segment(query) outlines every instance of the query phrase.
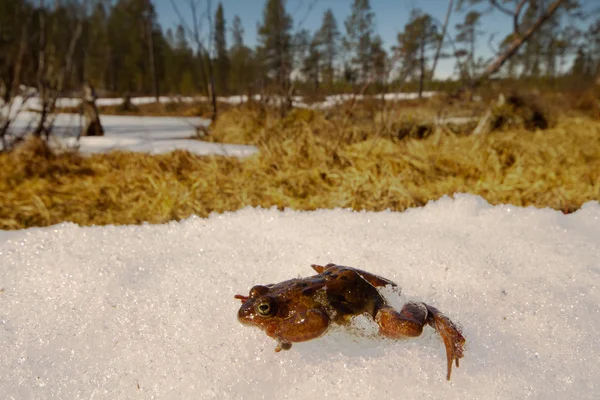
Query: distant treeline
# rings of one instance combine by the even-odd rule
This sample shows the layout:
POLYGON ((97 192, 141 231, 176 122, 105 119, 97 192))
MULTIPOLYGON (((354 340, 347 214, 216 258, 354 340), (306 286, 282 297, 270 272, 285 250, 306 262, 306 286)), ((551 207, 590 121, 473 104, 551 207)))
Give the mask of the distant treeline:
MULTIPOLYGON (((369 0, 350 0, 351 14, 340 24, 331 10, 325 11, 319 30, 312 32, 295 26, 283 0, 267 0, 258 30, 258 45, 253 49, 245 44, 243 22, 237 14, 231 21, 225 21, 223 4, 209 1, 174 1, 177 12, 185 17, 178 27, 165 29, 159 25, 155 8, 151 0, 56 0, 52 1, 0 0, 0 86, 2 97, 8 98, 18 85, 38 87, 51 84, 63 92, 80 89, 87 81, 99 90, 114 94, 187 94, 208 93, 211 81, 219 95, 255 93, 267 91, 278 93, 294 90, 307 94, 324 94, 354 90, 368 84, 372 91, 393 85, 422 90, 442 85, 431 84, 438 58, 452 58, 458 82, 467 82, 487 67, 478 51, 492 32, 486 32, 481 20, 487 6, 500 14, 507 11, 492 5, 504 7, 524 2, 525 7, 514 11, 518 18, 517 32, 526 32, 551 5, 551 0, 534 0, 512 3, 483 0, 450 2, 449 12, 461 12, 464 20, 452 29, 453 37, 449 36, 443 22, 417 9, 413 10, 391 50, 386 50, 376 28, 374 15, 369 0), (194 16, 200 27, 191 20, 194 16)), ((571 77, 570 84, 588 82, 598 75, 600 63, 600 19, 584 24, 580 14, 586 1, 563 1, 560 8, 502 67, 500 77, 551 82, 553 78, 571 77)), ((515 32, 505 38, 497 38, 499 54, 514 41, 515 32)), ((506 18, 508 25, 514 20, 506 18)))

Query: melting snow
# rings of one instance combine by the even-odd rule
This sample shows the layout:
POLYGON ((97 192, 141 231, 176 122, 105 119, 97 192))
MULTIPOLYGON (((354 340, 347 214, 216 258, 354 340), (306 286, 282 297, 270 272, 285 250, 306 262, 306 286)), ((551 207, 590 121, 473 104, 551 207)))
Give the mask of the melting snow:
POLYGON ((125 398, 346 399, 428 398, 495 399, 597 398, 600 388, 600 293, 600 204, 590 202, 575 214, 565 215, 553 210, 490 205, 477 196, 460 195, 454 200, 447 198, 404 212, 353 212, 345 210, 302 212, 252 209, 160 225, 83 228, 70 224, 0 234, 0 397, 9 399, 82 398, 109 399, 125 398), (443 345, 430 327, 420 338, 404 341, 380 339, 371 320, 359 316, 350 329, 333 329, 321 339, 295 345, 289 352, 274 353, 275 342, 257 329, 243 326, 235 319, 239 304, 232 296, 246 293, 253 284, 275 282, 312 273, 309 264, 330 262, 359 267, 392 279, 402 286, 402 296, 386 290, 390 302, 398 307, 407 299, 421 299, 439 308, 464 327, 467 353, 448 384, 443 345))
MULTIPOLYGON (((101 115, 101 121, 105 131, 105 135, 101 137, 81 137, 78 141, 76 137, 81 128, 82 120, 78 114, 58 114, 54 125, 55 141, 50 143, 61 148, 70 148, 77 147, 82 154, 103 153, 115 150, 139 152, 145 152, 153 154, 169 152, 177 149, 186 150, 199 155, 217 155, 245 157, 253 154, 258 151, 255 146, 213 143, 190 139, 197 136, 198 127, 210 125, 210 120, 200 118, 160 117, 115 116, 101 115)), ((36 126, 36 122, 40 114, 29 112, 22 112, 11 126, 11 131, 16 134, 28 131, 28 127, 36 126)))

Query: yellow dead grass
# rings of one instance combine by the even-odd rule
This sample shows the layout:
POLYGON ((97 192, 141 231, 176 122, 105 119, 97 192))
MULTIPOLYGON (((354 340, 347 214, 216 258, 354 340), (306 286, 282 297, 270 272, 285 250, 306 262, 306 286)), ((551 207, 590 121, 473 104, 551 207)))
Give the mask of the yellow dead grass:
POLYGON ((234 109, 225 114, 213 129, 212 140, 251 143, 259 145, 260 153, 245 160, 220 157, 200 157, 181 151, 155 156, 117 152, 109 154, 84 157, 75 154, 49 155, 40 143, 32 142, 12 154, 0 155, 0 229, 14 229, 48 225, 69 221, 84 225, 159 223, 185 218, 193 214, 205 217, 210 213, 236 210, 245 206, 288 207, 300 210, 341 207, 359 210, 402 210, 424 204, 430 200, 460 192, 479 194, 493 204, 506 203, 522 206, 550 207, 567 212, 575 210, 589 200, 600 200, 600 123, 586 119, 570 118, 559 120, 556 126, 546 131, 531 132, 523 130, 494 133, 480 137, 455 135, 438 128, 426 139, 396 140, 385 126, 303 110, 296 111, 286 118, 280 119, 264 110, 244 111, 234 109))

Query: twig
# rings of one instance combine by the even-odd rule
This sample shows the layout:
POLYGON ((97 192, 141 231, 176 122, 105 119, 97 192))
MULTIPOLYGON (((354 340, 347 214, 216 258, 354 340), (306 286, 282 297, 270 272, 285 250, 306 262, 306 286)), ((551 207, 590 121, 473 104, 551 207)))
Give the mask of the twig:
MULTIPOLYGON (((514 12, 508 9, 502 5, 497 2, 497 0, 490 0, 490 4, 497 9, 507 15, 513 17, 514 13, 514 12)), ((524 0, 526 1, 528 0, 524 0)))

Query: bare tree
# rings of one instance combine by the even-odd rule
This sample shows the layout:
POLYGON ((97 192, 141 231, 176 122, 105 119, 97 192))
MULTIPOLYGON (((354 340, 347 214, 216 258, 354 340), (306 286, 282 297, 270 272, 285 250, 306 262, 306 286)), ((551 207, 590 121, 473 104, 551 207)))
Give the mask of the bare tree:
MULTIPOLYGON (((58 98, 63 94, 66 82, 72 71, 75 49, 83 30, 83 23, 87 1, 85 0, 79 5, 79 17, 69 44, 67 53, 64 59, 57 62, 58 70, 56 70, 56 66, 48 63, 48 49, 45 29, 46 25, 46 21, 43 10, 44 4, 44 0, 40 0, 40 24, 42 28, 40 31, 40 45, 38 57, 39 61, 38 72, 38 88, 41 104, 41 113, 39 121, 36 128, 33 133, 36 138, 44 135, 47 140, 51 133, 56 116, 56 106, 58 98)), ((58 7, 58 2, 54 4, 58 7)))
POLYGON ((181 24, 184 28, 189 40, 196 45, 196 51, 199 58, 200 73, 208 90, 208 94, 211 100, 212 108, 212 113, 211 118, 214 122, 217 118, 217 95, 215 89, 215 82, 212 62, 211 57, 211 51, 213 30, 212 17, 211 0, 206 0, 206 12, 201 15, 197 15, 201 5, 199 0, 188 0, 188 4, 192 19, 192 24, 191 28, 178 7, 175 0, 171 0, 172 6, 178 16, 181 24), (204 40, 202 36, 202 23, 204 18, 207 18, 209 25, 209 34, 208 47, 204 45, 204 40))

